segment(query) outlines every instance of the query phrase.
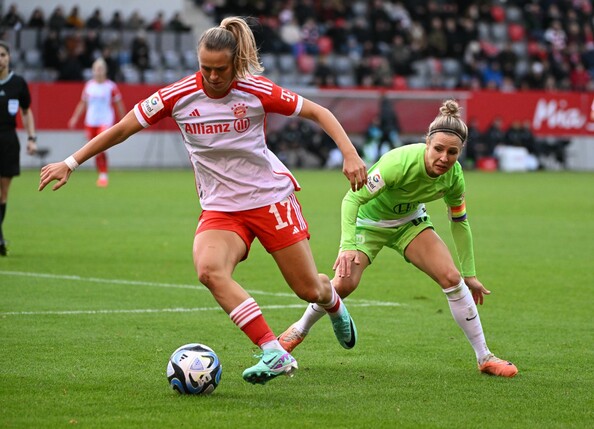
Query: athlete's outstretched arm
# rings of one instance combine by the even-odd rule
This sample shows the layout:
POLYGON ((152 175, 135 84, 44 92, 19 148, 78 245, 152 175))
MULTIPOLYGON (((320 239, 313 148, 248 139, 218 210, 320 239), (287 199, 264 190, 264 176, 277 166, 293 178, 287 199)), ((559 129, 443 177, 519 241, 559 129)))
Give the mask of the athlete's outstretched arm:
MULTIPOLYGON (((130 111, 123 119, 112 127, 106 130, 91 140, 80 149, 72 155, 77 164, 81 164, 96 155, 124 141, 129 137, 143 129, 142 125, 138 122, 133 111, 130 111)), ((48 164, 41 169, 40 178, 39 191, 43 190, 49 183, 55 180, 59 181, 51 189, 56 190, 66 184, 72 171, 65 161, 56 163, 48 164)))

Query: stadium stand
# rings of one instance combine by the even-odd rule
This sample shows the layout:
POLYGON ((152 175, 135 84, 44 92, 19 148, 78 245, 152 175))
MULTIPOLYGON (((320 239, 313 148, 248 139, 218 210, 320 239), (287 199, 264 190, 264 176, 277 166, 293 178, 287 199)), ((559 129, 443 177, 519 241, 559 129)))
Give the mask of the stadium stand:
MULTIPOLYGON (((321 62, 327 61, 336 77, 333 81, 336 87, 370 85, 390 88, 435 89, 502 89, 543 89, 545 84, 558 90, 594 89, 594 47, 592 1, 581 0, 548 2, 531 0, 449 1, 378 0, 374 1, 352 0, 337 2, 295 0, 289 3, 272 1, 244 2, 194 0, 194 12, 215 26, 226 15, 248 16, 259 43, 266 74, 286 86, 311 86, 320 81, 313 76, 321 62), (508 43, 517 57, 512 74, 506 73, 499 55, 508 43), (404 57, 392 51, 395 35, 403 39, 404 57), (507 79, 493 79, 500 69, 507 79), (534 78, 534 69, 541 76, 534 78)), ((79 55, 85 78, 92 58, 80 58, 80 51, 85 50, 85 38, 91 30, 98 30, 98 47, 108 46, 121 69, 118 79, 131 83, 146 81, 163 83, 196 69, 195 39, 205 28, 182 21, 187 15, 174 10, 168 21, 163 15, 157 27, 153 16, 123 16, 116 10, 97 10, 89 17, 80 16, 81 28, 68 27, 66 14, 55 17, 57 9, 41 3, 29 20, 19 15, 18 6, 9 8, 0 20, 1 37, 13 46, 13 65, 31 80, 51 80, 62 76, 58 64, 48 64, 43 51, 51 28, 58 30, 59 60, 65 61, 68 42, 79 55), (148 65, 139 69, 132 64, 132 45, 140 30, 144 35, 149 51, 148 65), (112 18, 103 22, 100 16, 112 18)), ((102 53, 99 48, 90 53, 94 58, 102 53)))

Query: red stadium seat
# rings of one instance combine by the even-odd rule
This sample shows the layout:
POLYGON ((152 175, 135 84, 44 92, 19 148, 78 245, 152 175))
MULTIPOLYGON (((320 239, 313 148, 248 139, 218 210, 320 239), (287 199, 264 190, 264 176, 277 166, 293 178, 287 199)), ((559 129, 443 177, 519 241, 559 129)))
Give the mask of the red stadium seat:
POLYGON ((491 8, 491 16, 495 23, 496 22, 503 22, 505 19, 506 14, 505 9, 501 6, 496 5, 491 8))
POLYGON ((523 27, 519 24, 510 24, 508 27, 508 34, 509 38, 512 42, 516 42, 521 41, 525 39, 525 31, 523 27))

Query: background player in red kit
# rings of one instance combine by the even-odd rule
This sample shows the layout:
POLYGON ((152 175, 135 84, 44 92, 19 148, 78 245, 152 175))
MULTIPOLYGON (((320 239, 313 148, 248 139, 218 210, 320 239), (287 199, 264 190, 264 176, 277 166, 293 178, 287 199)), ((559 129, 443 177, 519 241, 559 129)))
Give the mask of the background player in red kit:
MULTIPOLYGON (((77 105, 68 124, 70 128, 75 128, 81 114, 86 111, 84 123, 88 141, 113 125, 115 121, 115 117, 113 105, 117 106, 118 114, 120 119, 124 117, 126 113, 121 94, 117 86, 114 82, 107 78, 107 67, 106 63, 102 58, 98 58, 92 65, 93 78, 88 81, 84 86, 81 99, 77 105)), ((105 152, 101 152, 95 156, 96 167, 99 174, 97 182, 97 186, 104 187, 108 186, 108 167, 107 156, 105 152)))
POLYGON ((294 176, 265 145, 265 121, 267 112, 312 119, 334 140, 344 157, 343 171, 354 190, 360 189, 366 181, 366 167, 338 120, 329 110, 256 74, 262 71, 253 34, 243 19, 231 16, 203 34, 198 45, 200 71, 162 89, 140 102, 117 124, 93 139, 63 162, 48 165, 41 169, 40 191, 55 179, 54 191, 64 185, 76 167, 98 153, 124 141, 133 134, 167 117, 172 117, 178 125, 195 172, 196 184, 202 209, 193 245, 194 264, 199 279, 209 290, 234 323, 263 351, 260 362, 244 371, 243 378, 250 383, 264 383, 282 374, 290 374, 298 367, 295 359, 283 349, 265 320, 257 303, 231 276, 238 263, 247 258, 251 244, 256 237, 274 258, 288 284, 299 297, 311 303, 317 303, 328 312, 337 338, 344 348, 353 348, 357 338, 355 326, 348 312, 326 275, 318 274, 308 241, 308 226, 294 192, 300 189, 294 176))

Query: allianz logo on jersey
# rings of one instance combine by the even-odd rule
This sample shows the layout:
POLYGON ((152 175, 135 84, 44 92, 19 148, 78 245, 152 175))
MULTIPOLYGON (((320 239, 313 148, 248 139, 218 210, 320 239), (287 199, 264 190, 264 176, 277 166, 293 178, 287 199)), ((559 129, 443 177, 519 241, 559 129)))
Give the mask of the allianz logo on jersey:
POLYGON ((225 134, 234 131, 238 133, 243 133, 249 128, 250 122, 250 118, 240 118, 242 119, 237 119, 232 122, 225 122, 208 124, 200 123, 188 123, 184 124, 184 129, 187 134, 204 135, 225 134))

